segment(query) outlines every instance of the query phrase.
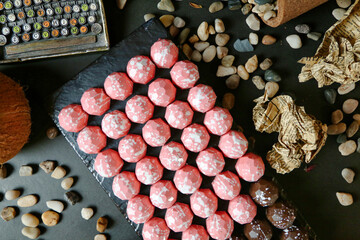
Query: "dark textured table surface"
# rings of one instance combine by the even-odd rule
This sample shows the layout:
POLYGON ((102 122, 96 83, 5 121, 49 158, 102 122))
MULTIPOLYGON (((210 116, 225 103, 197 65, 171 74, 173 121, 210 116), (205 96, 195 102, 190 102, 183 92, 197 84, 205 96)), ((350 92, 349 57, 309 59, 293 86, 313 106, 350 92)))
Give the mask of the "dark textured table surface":
MULTIPOLYGON (((67 206, 62 215, 60 223, 55 227, 41 228, 42 234, 39 239, 92 239, 96 232, 96 218, 106 214, 111 221, 107 233, 112 239, 138 239, 132 228, 100 187, 64 138, 60 136, 53 140, 48 140, 45 134, 46 128, 52 124, 44 106, 50 94, 102 54, 98 53, 4 65, 0 66, 0 70, 22 83, 25 87, 32 109, 33 130, 30 141, 18 155, 9 162, 11 170, 8 178, 0 182, 0 194, 10 189, 21 189, 24 194, 37 194, 40 198, 39 203, 30 210, 24 209, 18 210, 21 215, 29 211, 39 216, 46 208, 46 200, 63 199, 64 190, 60 186, 60 181, 51 178, 40 169, 31 177, 18 177, 19 166, 25 164, 38 165, 41 161, 49 159, 55 160, 69 170, 68 176, 77 177, 73 189, 82 195, 83 200, 75 206, 67 206), (89 221, 83 220, 80 215, 81 207, 94 206, 97 214, 89 221)), ((330 240, 345 240, 360 239, 360 221, 358 197, 360 193, 360 183, 357 176, 353 184, 347 184, 342 178, 340 172, 345 167, 352 167, 357 173, 360 169, 358 161, 359 155, 355 154, 342 158, 338 151, 335 137, 330 137, 323 149, 312 163, 318 165, 313 171, 306 173, 302 167, 285 176, 276 175, 290 199, 294 202, 321 239, 330 240), (335 195, 337 191, 352 192, 356 202, 350 207, 340 207, 335 195)), ((294 27, 301 23, 308 23, 314 31, 324 33, 335 21, 330 12, 336 7, 335 0, 331 1, 286 24, 275 29, 262 25, 259 35, 270 34, 278 38, 278 42, 271 46, 260 45, 255 47, 255 53, 262 59, 269 57, 274 60, 274 67, 281 75, 280 92, 294 92, 298 106, 303 104, 308 112, 324 122, 328 122, 330 113, 341 106, 342 101, 350 97, 358 97, 360 92, 359 88, 345 96, 338 97, 334 106, 328 104, 323 98, 323 89, 318 89, 315 80, 300 84, 296 78, 302 66, 296 62, 303 56, 312 56, 320 43, 308 39, 302 36, 304 46, 298 50, 291 49, 285 41, 286 36, 295 33, 294 27)), ((203 20, 210 22, 219 17, 223 19, 231 39, 229 45, 230 53, 236 56, 236 65, 245 63, 254 53, 238 53, 231 47, 236 38, 245 39, 251 31, 245 23, 245 18, 240 11, 230 11, 226 9, 214 14, 209 14, 207 10, 210 1, 201 0, 197 3, 204 5, 204 9, 194 9, 189 6, 188 1, 175 2, 176 11, 174 15, 183 17, 193 32, 203 20)), ((151 12, 159 16, 167 13, 157 10, 155 1, 134 0, 127 3, 125 10, 121 11, 116 8, 115 1, 105 1, 105 5, 111 43, 115 44, 143 23, 143 14, 151 12)), ((254 104, 252 100, 262 94, 250 81, 242 81, 239 88, 233 91, 236 95, 236 105, 232 112, 236 122, 244 128, 246 136, 256 137, 256 152, 264 156, 276 139, 276 134, 268 135, 255 132, 250 115, 254 104)), ((227 91, 224 80, 214 77, 219 60, 209 64, 200 63, 201 82, 214 86, 219 98, 227 91)), ((8 222, 0 221, 0 240, 22 239, 20 216, 8 222)), ((16 205, 16 201, 9 202, 3 199, 0 203, 0 208, 16 205)))

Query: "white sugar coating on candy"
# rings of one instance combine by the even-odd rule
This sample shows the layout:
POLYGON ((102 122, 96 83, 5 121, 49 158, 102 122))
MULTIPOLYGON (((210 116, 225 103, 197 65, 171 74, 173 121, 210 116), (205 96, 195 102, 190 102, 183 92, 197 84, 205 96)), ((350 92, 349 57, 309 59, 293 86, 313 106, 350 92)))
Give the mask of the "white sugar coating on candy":
POLYGON ((106 94, 103 88, 90 88, 84 92, 81 98, 81 104, 84 111, 91 115, 96 115, 100 116, 104 114, 110 107, 110 99, 106 94))
POLYGON ((186 230, 191 226, 193 218, 193 214, 190 209, 188 205, 183 203, 179 203, 177 202, 171 207, 167 209, 165 216, 165 220, 167 224, 168 227, 175 232, 182 232, 186 230))
POLYGON ((195 123, 185 128, 181 136, 181 140, 186 148, 191 151, 194 152, 199 152, 203 150, 207 147, 210 140, 210 136, 205 127, 199 124, 195 123))
POLYGON ((158 118, 157 119, 153 119, 148 121, 142 129, 142 134, 144 139, 147 144, 153 147, 159 147, 164 145, 171 136, 171 133, 170 128, 162 119, 158 118))
POLYGON ((200 84, 190 89, 187 100, 188 100, 193 109, 199 112, 204 113, 208 111, 214 107, 216 100, 217 97, 214 91, 210 86, 202 84, 200 84))
POLYGON ((115 176, 113 181, 112 188, 113 191, 115 196, 116 196, 122 200, 129 200, 139 194, 140 190, 141 184, 137 179, 135 175, 135 173, 126 171, 124 171, 119 174, 115 176))
POLYGON ((219 107, 215 107, 209 111, 205 114, 204 123, 205 127, 206 126, 210 133, 221 136, 222 135, 228 132, 231 128, 233 123, 233 119, 230 113, 227 109, 219 107))
POLYGON ((121 139, 118 146, 118 150, 121 158, 126 161, 129 162, 136 162, 143 158, 146 154, 147 148, 147 146, 142 137, 138 135, 133 134, 129 134, 122 139, 121 139))
POLYGON ((187 165, 182 168, 176 171, 173 181, 174 181, 176 187, 181 193, 186 194, 191 194, 195 192, 196 190, 200 188, 202 182, 202 178, 200 173, 198 169, 195 167, 188 165, 187 165))
POLYGON ((191 108, 187 102, 179 101, 175 101, 166 108, 165 118, 170 126, 177 129, 182 129, 188 126, 192 121, 194 113, 191 108))
POLYGON ((156 68, 154 64, 150 59, 149 57, 145 56, 136 56, 132 58, 128 61, 127 68, 127 73, 129 77, 133 80, 133 82, 141 84, 147 84, 150 80, 154 78, 156 68))
POLYGON ((103 177, 109 178, 114 176, 120 172, 124 164, 123 160, 119 156, 118 152, 112 149, 108 149, 99 153, 95 159, 94 166, 94 167, 97 173, 103 177))
POLYGON ((165 220, 157 217, 153 217, 143 225, 142 236, 144 240, 167 240, 170 234, 170 230, 167 226, 165 220))
POLYGON ((172 80, 175 84, 176 85, 182 89, 187 89, 193 87, 200 77, 199 73, 198 68, 195 64, 191 62, 186 60, 187 61, 179 61, 175 64, 170 72, 171 78, 172 80))
POLYGON ((229 158, 236 159, 244 155, 246 152, 248 148, 248 142, 243 133, 238 131, 230 130, 230 131, 223 135, 221 137, 218 145, 221 150, 225 156, 229 158))
POLYGON ((159 78, 158 78, 149 85, 148 92, 148 96, 153 103, 158 106, 165 107, 175 100, 176 94, 176 89, 169 79, 159 78))
POLYGON ((151 203, 149 197, 144 195, 137 195, 128 201, 127 210, 127 214, 130 220, 137 224, 144 223, 151 219, 154 213, 155 208, 151 203))
POLYGON ((159 161, 157 157, 147 156, 142 159, 136 164, 135 173, 138 180, 142 183, 146 185, 151 185, 155 183, 161 179, 163 175, 163 168, 159 161))
POLYGON ((206 221, 206 227, 209 234, 212 238, 220 240, 224 240, 230 238, 234 229, 234 223, 233 221, 228 214, 224 211, 218 211, 213 215, 209 217, 206 221))
POLYGON ((122 101, 124 100, 132 94, 133 90, 133 83, 126 74, 127 73, 119 72, 115 72, 111 74, 105 79, 104 86, 105 91, 108 96, 113 99, 122 101))
POLYGON ((95 154, 100 152, 106 145, 106 136, 98 126, 88 126, 79 132, 77 139, 77 143, 79 147, 80 150, 88 154, 95 154))
POLYGON ((187 230, 182 233, 182 240, 209 240, 209 236, 207 232, 203 226, 199 225, 191 225, 187 230))
POLYGON ((214 148, 208 148, 208 149, 201 151, 198 155, 196 159, 196 162, 198 167, 201 172, 202 173, 207 176, 215 176, 222 171, 225 165, 225 161, 223 156, 222 153, 214 148))
POLYGON ((62 109, 59 114, 58 117, 60 126, 64 129, 69 132, 78 132, 87 126, 88 118, 88 114, 82 109, 81 105, 75 104, 70 104, 62 109))
POLYGON ((151 186, 150 191, 150 199, 153 205, 158 208, 161 209, 165 209, 170 207, 176 202, 177 198, 177 190, 172 182, 167 180, 161 180, 151 186))
POLYGON ((188 154, 184 146, 180 143, 174 142, 173 141, 163 146, 160 152, 159 157, 161 163, 166 169, 170 170, 175 171, 183 167, 186 163, 188 156, 188 154))
POLYGON ((190 205, 192 210, 194 214, 202 218, 207 218, 215 213, 218 207, 218 200, 215 194, 209 189, 200 189, 190 196, 190 205))
POLYGON ((261 157, 255 154, 251 153, 248 153, 243 156, 239 158, 237 162, 235 167, 239 176, 246 181, 251 182, 255 182, 257 181, 264 175, 265 171, 265 166, 263 161, 261 157))
POLYGON ((154 110, 154 106, 151 102, 148 97, 139 95, 137 95, 133 97, 126 103, 125 111, 128 118, 133 122, 142 124, 149 120, 153 115, 154 110))
POLYGON ((236 174, 233 173, 229 171, 225 171, 225 172, 218 174, 213 181, 212 184, 215 194, 220 198, 224 200, 231 200, 235 198, 240 193, 241 187, 240 181, 236 174))
POLYGON ((160 39, 154 43, 151 48, 151 57, 157 67, 162 68, 171 68, 175 63, 178 59, 178 55, 179 51, 177 47, 171 40, 165 39, 160 39))
POLYGON ((118 110, 115 110, 105 115, 102 120, 101 125, 103 132, 110 138, 114 139, 118 139, 124 136, 129 132, 131 125, 131 124, 125 113, 122 112, 118 110))
POLYGON ((233 220, 241 224, 246 224, 252 222, 252 221, 255 217, 257 213, 257 208, 255 204, 249 195, 240 194, 240 195, 235 198, 229 202, 228 211, 233 220))

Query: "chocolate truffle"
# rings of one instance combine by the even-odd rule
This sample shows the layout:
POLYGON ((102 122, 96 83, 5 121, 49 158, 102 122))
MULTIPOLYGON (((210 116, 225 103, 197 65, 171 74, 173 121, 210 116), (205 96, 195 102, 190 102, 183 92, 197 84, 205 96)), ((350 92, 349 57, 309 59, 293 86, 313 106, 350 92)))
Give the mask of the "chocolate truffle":
POLYGON ((267 219, 277 228, 281 229, 285 229, 291 226, 296 218, 295 211, 295 209, 289 206, 289 205, 282 202, 276 202, 275 204, 267 208, 266 213, 267 219))
POLYGON ((272 228, 270 224, 265 220, 255 219, 250 223, 246 224, 244 228, 244 233, 247 239, 250 240, 270 240, 272 237, 272 228))
POLYGON ((283 230, 283 231, 280 235, 280 240, 309 240, 309 238, 307 232, 301 229, 296 226, 291 226, 288 228, 283 230))
POLYGON ((179 50, 175 44, 170 40, 166 39, 160 39, 154 43, 151 48, 151 57, 157 67, 162 68, 171 68, 175 63, 178 59, 178 56, 179 50))
POLYGON ((174 83, 179 87, 182 89, 187 89, 193 87, 200 77, 199 73, 198 68, 195 64, 190 61, 185 60, 187 61, 178 61, 172 68, 170 72, 171 78, 174 83))
POLYGON ((279 190, 275 183, 272 181, 265 179, 260 179, 260 180, 250 185, 249 193, 250 195, 256 203, 263 207, 267 207, 272 205, 275 203, 279 196, 279 190))
POLYGON ((145 56, 136 56, 132 58, 128 61, 127 68, 127 73, 129 77, 133 80, 133 82, 141 84, 147 84, 150 80, 154 78, 155 74, 156 67, 154 63, 151 61, 149 57, 145 56))

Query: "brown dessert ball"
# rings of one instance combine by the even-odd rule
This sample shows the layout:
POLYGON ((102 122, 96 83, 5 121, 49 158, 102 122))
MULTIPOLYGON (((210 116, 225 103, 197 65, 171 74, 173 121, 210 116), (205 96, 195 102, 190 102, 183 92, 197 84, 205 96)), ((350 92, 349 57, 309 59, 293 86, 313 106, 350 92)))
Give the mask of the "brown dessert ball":
POLYGON ((296 218, 295 211, 295 209, 288 205, 283 202, 276 202, 275 204, 267 208, 266 213, 267 219, 277 228, 281 229, 285 229, 291 226, 293 226, 292 225, 296 218))
POLYGON ((249 191, 249 193, 252 198, 255 202, 261 206, 265 207, 273 205, 277 200, 279 196, 279 190, 277 186, 273 181, 265 179, 261 179, 256 182, 251 184, 249 191))
POLYGON ((250 223, 246 224, 244 228, 244 233, 247 239, 250 240, 270 240, 272 237, 272 228, 268 221, 266 220, 255 219, 250 223))
POLYGON ((292 226, 288 228, 283 230, 283 231, 280 235, 280 240, 309 240, 309 238, 307 232, 300 228, 296 226, 292 226))

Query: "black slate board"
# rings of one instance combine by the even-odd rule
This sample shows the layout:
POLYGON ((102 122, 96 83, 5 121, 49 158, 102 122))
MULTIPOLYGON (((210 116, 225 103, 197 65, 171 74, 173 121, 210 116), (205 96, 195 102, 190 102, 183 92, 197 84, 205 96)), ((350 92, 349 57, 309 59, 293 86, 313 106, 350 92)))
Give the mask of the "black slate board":
MULTIPOLYGON (((113 194, 112 189, 112 178, 105 178, 101 176, 95 171, 93 165, 96 154, 86 154, 79 149, 76 141, 78 133, 71 133, 66 131, 60 127, 57 116, 63 107, 73 103, 79 103, 83 92, 92 87, 102 87, 106 77, 113 72, 126 72, 126 67, 128 62, 133 56, 140 55, 145 55, 149 56, 151 45, 160 38, 170 38, 169 34, 160 21, 154 19, 144 24, 115 46, 108 52, 87 67, 53 95, 53 103, 51 114, 53 120, 68 141, 107 194, 113 201, 120 211, 134 228, 137 234, 141 236, 142 224, 136 224, 132 222, 127 218, 126 211, 127 201, 122 201, 113 194)), ((118 110, 124 111, 127 100, 136 95, 147 95, 148 85, 134 84, 134 89, 133 94, 124 101, 111 101, 111 106, 109 111, 118 110)), ((102 116, 89 116, 88 126, 101 126, 102 116)), ((180 142, 181 130, 171 128, 171 137, 168 141, 175 141, 180 142)), ((226 164, 224 170, 229 170, 235 173, 235 160, 225 158, 226 164)), ((214 177, 209 177, 202 175, 203 179, 201 188, 212 188, 211 183, 214 177)), ((155 79, 159 77, 170 78, 169 69, 157 69, 155 79)), ((163 118, 165 113, 165 108, 159 107, 155 107, 153 118, 163 118)), ((177 89, 176 99, 186 101, 188 90, 177 89)), ((107 148, 109 148, 117 150, 120 139, 114 140, 107 138, 107 148)), ((194 112, 193 122, 203 124, 204 113, 194 112)), ((129 133, 141 134, 142 124, 138 124, 133 123, 129 133)), ((152 156, 158 156, 161 148, 155 148, 148 146, 147 155, 152 156)), ((195 161, 197 154, 188 151, 189 157, 186 163, 191 165, 196 166, 195 161)), ((228 201, 219 199, 218 208, 219 211, 226 211, 228 206, 228 201)), ((179 192, 177 201, 190 204, 189 195, 184 195, 179 192)), ((209 146, 217 148, 219 137, 211 135, 209 146)), ((162 179, 171 180, 173 179, 174 172, 164 169, 164 174, 162 179)), ((121 170, 135 171, 135 164, 125 162, 124 166, 121 170)), ((197 224, 205 226, 205 220, 201 218, 194 216, 193 224, 197 224)), ((142 184, 140 194, 148 195, 150 187, 142 184)), ((156 208, 154 215, 164 218, 166 210, 161 210, 156 208)), ((241 180, 242 186, 241 193, 248 192, 249 184, 241 180)), ((235 228, 234 233, 241 234, 243 227, 239 224, 235 222, 235 228)), ((265 209, 258 206, 258 217, 265 218, 265 209)), ((304 220, 299 218, 296 224, 309 228, 304 220)), ((180 238, 181 234, 172 232, 170 236, 173 238, 180 238)), ((274 235, 278 235, 280 231, 275 231, 274 235)), ((200 77, 199 82, 204 82, 200 77)), ((315 239, 313 232, 312 239, 315 239)), ((180 58, 185 59, 181 55, 180 58)), ((284 195, 282 191, 283 199, 284 195)))

